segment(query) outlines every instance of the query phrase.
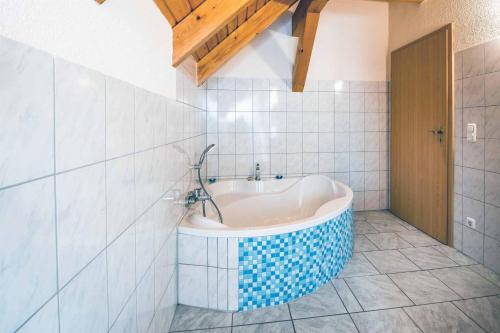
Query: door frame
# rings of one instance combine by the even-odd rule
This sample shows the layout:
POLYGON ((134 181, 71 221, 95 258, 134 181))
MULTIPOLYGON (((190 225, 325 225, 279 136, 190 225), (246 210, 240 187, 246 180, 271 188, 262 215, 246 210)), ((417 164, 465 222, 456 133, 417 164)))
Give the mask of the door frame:
MULTIPOLYGON (((454 238, 454 190, 455 136, 455 114, 454 91, 455 87, 454 76, 454 63, 453 40, 453 23, 450 23, 442 27, 411 42, 403 46, 396 49, 391 52, 391 58, 393 53, 419 42, 437 33, 444 31, 446 32, 446 40, 448 51, 448 56, 446 60, 447 74, 447 92, 448 104, 446 112, 447 122, 447 133, 445 133, 445 138, 447 153, 447 211, 447 241, 446 245, 452 246, 454 238)), ((391 98, 391 106, 392 104, 392 96, 391 98)), ((391 71, 391 77, 393 72, 391 71)))

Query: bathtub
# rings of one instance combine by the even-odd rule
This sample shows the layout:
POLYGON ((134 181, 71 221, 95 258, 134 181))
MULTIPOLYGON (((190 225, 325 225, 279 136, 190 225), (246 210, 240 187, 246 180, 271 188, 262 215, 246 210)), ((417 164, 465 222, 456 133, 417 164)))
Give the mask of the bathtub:
POLYGON ((302 178, 274 179, 258 181, 236 180, 225 180, 206 186, 221 210, 225 224, 219 222, 214 209, 207 209, 207 217, 203 217, 199 209, 194 210, 185 216, 178 229, 179 304, 228 311, 243 311, 286 303, 313 292, 339 274, 352 255, 352 191, 345 185, 322 175, 313 175, 302 178))

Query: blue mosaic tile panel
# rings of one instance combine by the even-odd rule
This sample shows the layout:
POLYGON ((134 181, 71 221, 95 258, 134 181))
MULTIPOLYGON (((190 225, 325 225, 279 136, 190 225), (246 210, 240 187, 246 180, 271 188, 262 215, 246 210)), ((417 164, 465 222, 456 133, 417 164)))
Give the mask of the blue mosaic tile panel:
POLYGON ((339 216, 320 225, 306 229, 289 233, 270 236, 239 238, 239 311, 243 311, 286 303, 312 292, 329 281, 337 275, 352 256, 353 237, 352 228, 352 210, 348 209, 339 216))

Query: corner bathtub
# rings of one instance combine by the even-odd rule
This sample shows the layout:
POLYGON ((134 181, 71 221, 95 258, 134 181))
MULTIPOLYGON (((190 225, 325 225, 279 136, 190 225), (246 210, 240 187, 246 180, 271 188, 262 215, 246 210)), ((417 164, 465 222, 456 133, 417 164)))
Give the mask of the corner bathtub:
MULTIPOLYGON (((207 209, 207 217, 203 217, 199 210, 189 213, 178 227, 179 303, 198 307, 229 311, 241 311, 286 303, 313 292, 338 274, 352 255, 352 191, 345 185, 320 175, 314 175, 303 178, 276 179, 259 181, 235 180, 220 181, 206 187, 221 210, 225 224, 219 224, 215 211, 207 209)), ((211 207, 207 201, 207 208, 211 207)))

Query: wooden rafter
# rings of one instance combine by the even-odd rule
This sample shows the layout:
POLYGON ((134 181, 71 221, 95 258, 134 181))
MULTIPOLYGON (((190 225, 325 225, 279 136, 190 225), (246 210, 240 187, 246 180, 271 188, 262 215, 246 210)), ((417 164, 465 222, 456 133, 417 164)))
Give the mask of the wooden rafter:
POLYGON ((96 0, 94 1, 100 5, 104 3, 106 1, 104 0, 96 0))
POLYGON ((240 10, 248 5, 253 0, 206 0, 173 28, 173 66, 176 67, 192 54, 212 37, 219 32, 238 14, 240 10))
POLYGON ((397 3, 395 2, 404 3, 410 3, 419 4, 423 2, 425 0, 366 0, 369 1, 387 2, 397 3))
POLYGON ((292 28, 293 36, 299 37, 296 56, 293 70, 292 81, 292 90, 295 92, 302 92, 304 88, 310 61, 320 15, 321 11, 329 0, 302 0, 293 16, 292 23, 292 28))
POLYGON ((253 15, 241 25, 231 34, 200 60, 197 64, 196 77, 196 81, 199 86, 204 82, 224 64, 249 43, 259 34, 266 29, 290 7, 297 0, 272 0, 267 3, 253 15))
MULTIPOLYGON (((270 25, 292 4, 298 0, 154 0, 158 7, 173 28, 173 66, 185 72, 200 85, 260 33, 270 25)), ((299 37, 297 52, 293 72, 293 91, 303 91, 312 52, 320 13, 329 0, 301 0, 293 16, 293 36, 299 37)), ((420 4, 425 0, 369 0, 367 1, 396 2, 412 4, 420 4)), ((101 3, 106 0, 94 0, 101 3)))

